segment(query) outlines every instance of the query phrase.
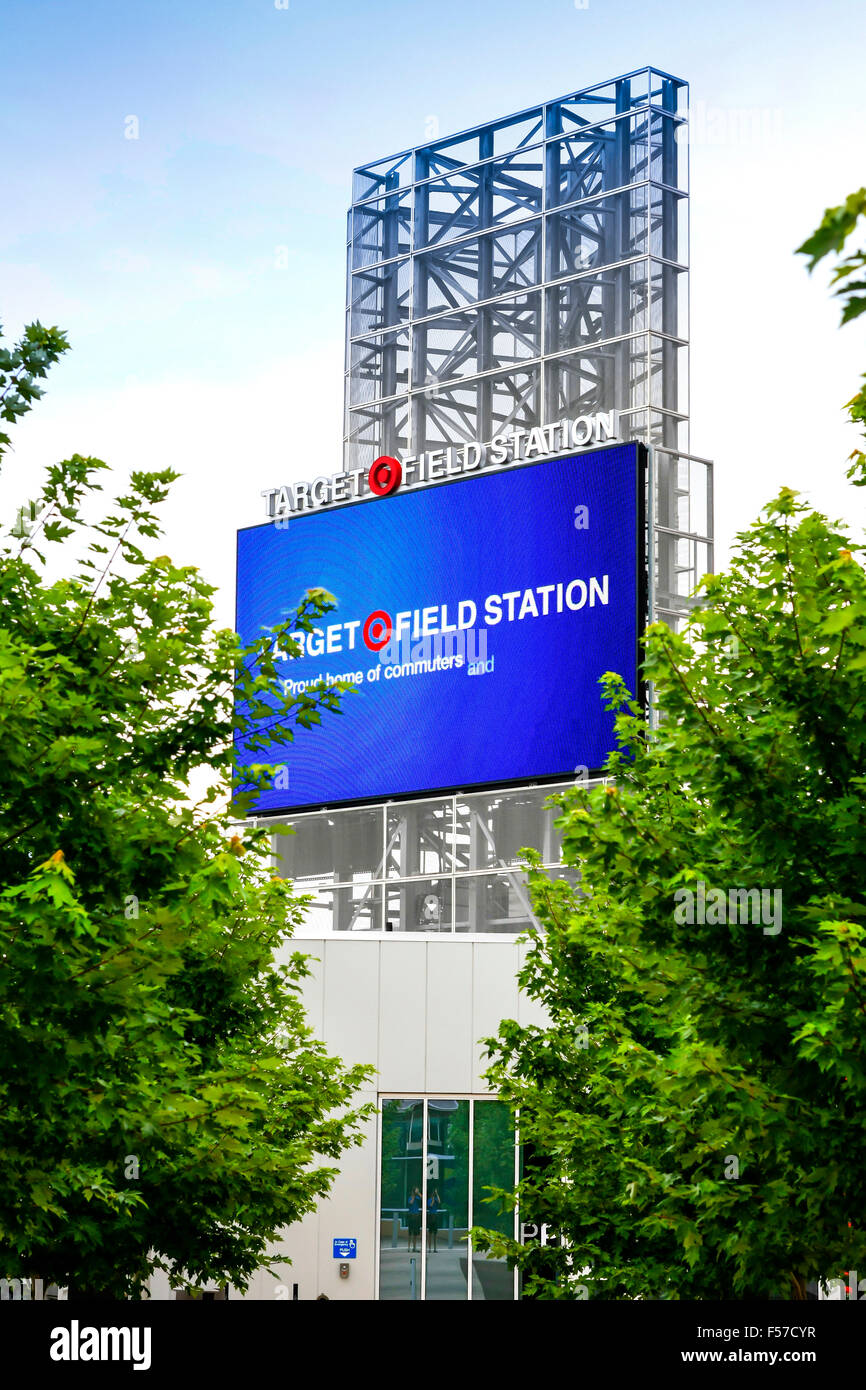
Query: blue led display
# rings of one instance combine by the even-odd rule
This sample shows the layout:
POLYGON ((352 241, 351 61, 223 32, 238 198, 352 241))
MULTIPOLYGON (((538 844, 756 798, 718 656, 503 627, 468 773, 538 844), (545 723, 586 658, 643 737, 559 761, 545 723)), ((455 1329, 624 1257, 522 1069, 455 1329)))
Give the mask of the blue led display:
POLYGON ((261 795, 255 809, 263 812, 574 776, 576 769, 598 770, 613 745, 612 718, 602 707, 599 677, 614 670, 636 691, 640 603, 641 447, 632 443, 464 477, 456 481, 302 514, 281 525, 268 523, 238 532, 237 629, 246 643, 289 618, 311 586, 334 593, 339 607, 319 620, 301 658, 281 662, 280 676, 296 685, 342 677, 356 680, 359 689, 342 697, 342 715, 323 712, 321 725, 297 731, 294 743, 270 754, 238 752, 241 762, 273 761, 275 786, 261 795))

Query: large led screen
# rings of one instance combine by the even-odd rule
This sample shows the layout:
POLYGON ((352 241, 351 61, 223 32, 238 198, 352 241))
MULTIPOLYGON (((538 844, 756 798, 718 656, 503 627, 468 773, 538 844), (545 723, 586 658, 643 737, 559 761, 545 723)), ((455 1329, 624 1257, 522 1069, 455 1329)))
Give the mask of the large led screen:
MULTIPOLYGON (((632 444, 604 448, 301 514, 280 525, 271 522, 238 532, 237 629, 247 643, 291 616, 309 587, 325 587, 338 602, 306 639, 302 657, 282 661, 279 674, 294 689, 342 677, 358 686, 342 697, 342 715, 323 711, 321 725, 297 731, 294 743, 270 754, 274 767, 273 787, 260 795, 255 810, 265 812, 564 778, 601 768, 613 744, 612 716, 603 710, 599 680, 605 671, 617 671, 636 692, 638 631, 641 620, 643 446, 632 444)), ((240 750, 241 762, 266 762, 268 755, 240 750)))

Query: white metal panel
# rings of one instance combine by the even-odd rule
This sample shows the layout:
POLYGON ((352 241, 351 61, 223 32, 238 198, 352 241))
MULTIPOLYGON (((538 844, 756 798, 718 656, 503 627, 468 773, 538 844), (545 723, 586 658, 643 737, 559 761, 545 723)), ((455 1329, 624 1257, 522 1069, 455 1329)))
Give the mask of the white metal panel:
POLYGON ((489 1062, 484 1056, 479 1040, 483 1037, 495 1034, 503 1018, 519 1018, 519 993, 516 978, 520 963, 519 951, 515 941, 474 943, 472 1022, 474 1076, 471 1089, 476 1092, 488 1091, 490 1085, 482 1079, 482 1074, 489 1062))
POLYGON ((329 1050, 350 1064, 365 1062, 375 1064, 378 1045, 379 974, 377 949, 368 942, 335 936, 325 941, 323 954, 324 972, 323 1038, 329 1050))
POLYGON ((273 1248, 276 1255, 288 1254, 293 1264, 274 1265, 272 1273, 262 1266, 255 1272, 244 1295, 232 1288, 229 1299, 242 1298, 251 1301, 283 1302, 292 1301, 293 1286, 297 1284, 298 1300, 303 1301, 314 1300, 318 1295, 318 1242, 319 1212, 314 1211, 284 1231, 281 1238, 273 1248))
MULTIPOLYGON (((377 1064, 379 1069, 377 1084, 380 1092, 406 1092, 423 1095, 426 1066, 426 979, 427 945, 423 940, 395 939, 379 943, 375 946, 380 973, 377 1064)), ((367 949, 374 949, 371 941, 367 949)))
MULTIPOLYGON (((549 1026, 551 1020, 545 1009, 535 1000, 521 992, 519 998, 518 1020, 523 1026, 536 1025, 543 1027, 549 1026)), ((530 949, 529 944, 521 944, 517 948, 521 968, 530 949)))
POLYGON ((288 949, 283 949, 279 954, 280 961, 284 962, 296 949, 309 958, 307 963, 311 973, 303 982, 302 989, 303 1004, 310 1024, 317 1038, 323 1038, 324 1023, 323 1012, 324 988, 323 982, 324 972, 324 956, 325 942, 319 938, 315 940, 293 941, 288 949))
POLYGON ((426 1089, 428 1093, 463 1093, 470 1089, 473 1072, 474 1041, 472 1033, 472 975, 473 943, 458 941, 434 941, 427 945, 427 1050, 426 1089))
MULTIPOLYGON (((363 1146, 346 1149, 340 1161, 340 1173, 332 1188, 331 1197, 318 1208, 318 1285, 313 1298, 324 1292, 330 1300, 371 1300, 375 1298, 375 1282, 377 1231, 377 1215, 375 1206, 377 1149, 376 1136, 377 1116, 367 1122, 367 1137, 363 1146), (347 1279, 341 1279, 339 1273, 340 1260, 333 1258, 333 1239, 353 1237, 358 1242, 356 1259, 347 1261, 349 1274, 347 1279)), ((376 1100, 375 1093, 366 1092, 357 1096, 357 1102, 376 1100)))

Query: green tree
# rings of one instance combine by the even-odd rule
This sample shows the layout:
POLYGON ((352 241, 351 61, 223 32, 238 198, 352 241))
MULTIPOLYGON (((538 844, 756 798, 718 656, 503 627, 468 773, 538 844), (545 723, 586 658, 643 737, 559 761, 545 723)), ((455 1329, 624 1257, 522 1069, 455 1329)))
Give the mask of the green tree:
MULTIPOLYGON (((546 1246, 479 1232, 477 1242, 520 1265, 527 1293, 544 1298, 804 1298, 807 1282, 866 1267, 866 1180, 860 1160, 866 1110, 866 894, 862 872, 866 857, 866 583, 858 543, 786 488, 739 539, 728 573, 702 579, 697 608, 683 634, 655 624, 646 634, 644 672, 662 716, 654 731, 617 676, 604 677, 606 702, 616 713, 618 749, 608 761, 609 784, 572 790, 561 799, 565 862, 580 869, 580 888, 549 880, 534 859, 530 874, 536 913, 542 923, 521 976, 522 987, 547 1007, 549 1027, 523 1027, 507 1020, 491 1040, 489 1079, 516 1112, 531 1158, 515 1193, 525 1223, 548 1223, 558 1237, 546 1246)), ((803 250, 817 263, 829 250, 840 253, 866 207, 865 190, 828 215, 803 250)), ((857 252, 836 270, 846 297, 843 322, 866 309, 853 274, 864 258, 857 252)), ((852 420, 863 422, 863 391, 850 404, 852 420)), ((851 475, 863 481, 863 454, 857 451, 851 475)))
MULTIPOLYGON (((798 250, 810 258, 808 267, 811 272, 827 255, 835 253, 838 259, 832 277, 836 296, 842 300, 841 326, 866 313, 866 248, 861 248, 844 255, 846 244, 862 217, 866 217, 866 188, 862 188, 848 196, 842 205, 827 210, 820 226, 798 250)), ((866 374, 863 374, 861 387, 846 407, 850 420, 866 429, 866 374)), ((866 453, 860 448, 853 450, 848 476, 856 486, 866 486, 866 453)))
MULTIPOLYGON (((77 455, 51 468, 39 498, 24 507, 0 555, 0 1135, 0 1275, 67 1283, 73 1291, 134 1298, 154 1268, 166 1269, 173 1284, 225 1281, 244 1286, 280 1230, 311 1209, 328 1190, 343 1149, 359 1141, 369 1107, 352 1108, 352 1097, 369 1072, 328 1055, 307 1024, 298 992, 309 966, 289 941, 306 903, 270 872, 268 834, 240 820, 273 769, 260 764, 234 776, 234 820, 227 819, 238 742, 281 758, 297 731, 337 712, 343 689, 320 688, 292 698, 279 692, 277 652, 299 653, 292 635, 334 605, 323 590, 310 590, 295 618, 244 651, 233 633, 212 628, 212 590, 196 570, 145 552, 159 533, 155 510, 176 475, 169 470, 136 473, 105 515, 89 523, 104 463, 77 455), (185 788, 201 768, 212 781, 194 806, 185 788)), ((18 347, 0 353, 0 414, 13 422, 42 394, 37 381, 68 346, 62 333, 34 324, 18 347)))

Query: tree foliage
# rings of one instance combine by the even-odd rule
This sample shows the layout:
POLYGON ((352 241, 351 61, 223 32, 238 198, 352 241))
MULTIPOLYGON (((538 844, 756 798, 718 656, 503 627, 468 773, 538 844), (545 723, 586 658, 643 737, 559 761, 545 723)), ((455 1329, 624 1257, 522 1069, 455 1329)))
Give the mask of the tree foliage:
MULTIPOLYGON (((861 217, 866 217, 866 188, 862 188, 848 196, 842 205, 827 210, 818 229, 798 250, 809 257, 809 271, 813 270, 827 255, 835 253, 838 259, 830 281, 836 286, 834 293, 842 302, 841 325, 846 324, 866 311, 866 248, 860 248, 845 255, 846 243, 857 227, 861 217)), ((862 385, 846 407, 852 421, 866 429, 866 373, 862 385)), ((866 486, 866 454, 859 448, 852 453, 848 476, 856 486, 866 486)))
MULTIPOLYGON (((610 758, 606 785, 572 790, 561 799, 565 862, 580 868, 580 887, 550 880, 533 860, 530 876, 536 913, 542 923, 521 976, 522 988, 547 1007, 549 1026, 521 1027, 509 1020, 489 1042, 491 1083, 516 1111, 529 1158, 517 1191, 501 1194, 527 1224, 548 1224, 552 1239, 516 1242, 493 1232, 477 1233, 478 1244, 520 1266, 528 1293, 545 1298, 689 1298, 804 1297, 807 1282, 866 1267, 866 1181, 860 1161, 866 1124, 866 685, 866 585, 860 544, 786 488, 739 539, 728 573, 703 578, 688 626, 680 635, 657 623, 646 634, 644 672, 661 715, 655 730, 616 675, 605 677, 605 699, 615 712, 618 749, 610 758)), ((835 211, 803 249, 816 259, 842 248, 864 207, 863 192, 835 211)), ((847 320, 863 308, 850 300, 847 320)))
MULTIPOLYGON (((123 1297, 139 1295, 153 1268, 165 1268, 173 1282, 246 1282, 280 1229, 310 1210, 330 1186, 340 1153, 360 1139, 368 1108, 350 1104, 368 1069, 347 1068, 314 1038, 299 998, 307 961, 288 944, 306 903, 270 872, 268 832, 226 819, 235 757, 233 738, 283 753, 297 731, 338 713, 342 687, 284 696, 277 681, 276 653, 298 654, 292 635, 333 605, 323 590, 310 590, 293 619, 243 652, 234 633, 212 628, 212 589, 197 570, 154 553, 158 508, 175 476, 171 469, 137 473, 102 516, 88 524, 106 464, 75 455, 51 468, 24 533, 7 538, 0 555, 0 1124, 0 1272, 123 1297), (187 800, 187 783, 202 768, 213 781, 197 806, 187 800), (267 734, 252 736, 252 720, 268 712, 267 734)), ((18 347, 2 355, 3 418, 14 420, 42 393, 35 382, 68 346, 62 333, 33 324, 18 347)), ((242 814, 267 772, 259 766, 234 779, 235 814, 242 814)))

